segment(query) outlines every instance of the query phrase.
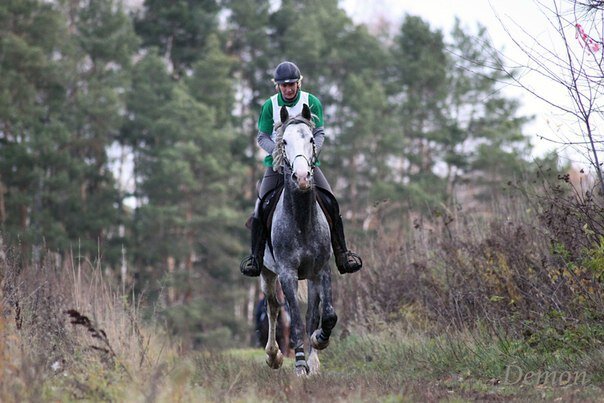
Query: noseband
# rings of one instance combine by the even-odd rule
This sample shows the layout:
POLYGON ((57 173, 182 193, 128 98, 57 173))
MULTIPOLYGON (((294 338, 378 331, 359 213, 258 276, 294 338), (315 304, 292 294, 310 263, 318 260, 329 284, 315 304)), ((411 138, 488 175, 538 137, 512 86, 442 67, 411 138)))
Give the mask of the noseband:
POLYGON ((313 145, 313 150, 312 155, 310 160, 304 155, 303 154, 299 154, 295 156, 291 162, 289 160, 285 154, 284 157, 283 161, 284 163, 290 171, 293 171, 293 166, 297 158, 303 158, 307 163, 310 168, 311 175, 315 174, 314 173, 314 170, 316 166, 317 157, 316 156, 316 148, 314 143, 314 139, 311 140, 311 141, 313 145))

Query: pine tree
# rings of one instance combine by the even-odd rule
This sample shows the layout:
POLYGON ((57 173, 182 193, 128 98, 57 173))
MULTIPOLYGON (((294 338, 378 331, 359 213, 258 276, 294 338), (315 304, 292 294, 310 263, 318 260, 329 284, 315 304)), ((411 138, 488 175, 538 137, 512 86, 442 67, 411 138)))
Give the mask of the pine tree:
POLYGON ((404 147, 401 152, 400 174, 406 184, 404 197, 412 204, 419 207, 426 204, 434 205, 444 199, 445 190, 444 181, 436 173, 434 169, 439 159, 439 150, 445 136, 443 129, 446 119, 443 113, 447 78, 446 73, 449 61, 446 55, 443 35, 439 30, 433 31, 427 23, 418 17, 406 16, 402 24, 393 49, 394 64, 396 68, 392 81, 388 84, 392 91, 391 96, 398 103, 400 135, 404 140, 404 147))
POLYGON ((22 240, 22 256, 29 257, 31 245, 44 246, 61 253, 78 248, 83 255, 96 256, 99 244, 112 239, 117 219, 115 186, 108 164, 106 152, 120 124, 120 92, 127 84, 128 61, 135 41, 129 21, 121 9, 111 2, 70 4, 63 8, 47 2, 30 0, 23 2, 10 2, 2 4, 2 53, 0 87, 3 95, 0 108, 3 144, 0 160, 4 193, 3 223, 9 234, 22 240))
POLYGON ((56 64, 50 61, 51 54, 64 40, 66 32, 62 25, 61 16, 51 5, 42 5, 39 1, 30 0, 23 2, 3 2, 0 6, 0 90, 0 190, 3 194, 1 208, 3 233, 11 239, 21 241, 21 253, 24 258, 30 256, 32 243, 41 241, 41 195, 45 173, 38 165, 41 158, 38 144, 42 141, 50 146, 49 152, 54 149, 53 137, 64 134, 60 124, 49 123, 49 116, 57 111, 56 104, 47 104, 45 101, 61 95, 63 84, 56 64))
POLYGON ((450 49, 454 59, 449 70, 447 108, 446 113, 450 122, 447 128, 448 140, 445 144, 445 160, 447 167, 448 194, 452 197, 458 184, 470 184, 475 187, 483 187, 482 196, 489 194, 497 184, 505 183, 529 169, 527 161, 530 157, 531 146, 529 140, 522 134, 522 127, 530 118, 518 115, 519 101, 502 93, 501 86, 510 79, 503 73, 503 61, 488 39, 486 29, 478 24, 476 34, 465 33, 458 19, 451 33, 452 41, 450 49))
POLYGON ((257 127, 257 121, 262 104, 267 97, 267 93, 272 87, 270 80, 272 71, 269 59, 269 53, 273 44, 269 42, 269 14, 270 2, 266 0, 229 0, 224 3, 230 12, 227 22, 227 37, 230 44, 228 51, 238 62, 234 74, 239 95, 247 94, 239 97, 234 113, 238 119, 236 126, 241 136, 236 142, 236 147, 235 151, 249 171, 245 174, 249 181, 245 186, 244 198, 240 201, 249 208, 254 202, 256 181, 261 177, 261 166, 257 157, 258 147, 256 143, 257 127))
MULTIPOLYGON (((173 328, 188 332, 197 342, 201 342, 202 334, 221 328, 237 327, 232 311, 227 308, 233 304, 237 258, 242 246, 230 236, 243 221, 242 215, 236 211, 235 196, 241 187, 241 168, 230 151, 236 135, 229 126, 219 127, 215 115, 216 110, 197 100, 191 93, 190 84, 201 100, 212 95, 198 90, 212 87, 201 78, 193 76, 189 81, 173 81, 164 62, 157 54, 151 52, 137 63, 134 70, 133 83, 128 102, 128 123, 124 126, 123 141, 134 150, 137 189, 135 193, 137 202, 133 231, 137 247, 135 251, 137 266, 149 268, 138 273, 142 285, 149 285, 153 293, 158 292, 163 281, 168 287, 166 315, 173 328), (216 306, 216 321, 202 322, 193 320, 195 308, 202 304, 211 304, 210 300, 224 301, 216 306), (183 310, 193 315, 185 322, 179 319, 183 310)), ((200 69, 208 68, 208 63, 200 61, 196 66, 200 69)), ((215 53, 209 53, 210 60, 223 60, 215 53)))
POLYGON ((136 31, 143 40, 143 46, 147 48, 156 47, 170 64, 171 70, 177 78, 183 76, 200 56, 210 35, 216 32, 218 26, 217 15, 220 9, 216 0, 199 0, 195 1, 183 0, 170 1, 156 0, 145 0, 142 10, 135 16, 135 23, 136 31))
POLYGON ((71 196, 68 230, 70 239, 79 239, 79 244, 94 257, 102 246, 105 264, 115 264, 120 260, 122 239, 117 236, 118 226, 124 223, 122 206, 108 156, 109 148, 117 141, 124 116, 124 94, 130 83, 131 59, 138 45, 131 21, 118 1, 109 0, 101 2, 84 2, 71 5, 67 12, 72 33, 71 39, 69 75, 66 82, 68 94, 62 113, 62 119, 70 133, 70 143, 66 148, 73 167, 70 181, 74 184, 71 196))
POLYGON ((208 40, 204 53, 204 57, 199 59, 193 66, 191 76, 187 78, 187 84, 191 93, 197 101, 210 107, 213 111, 215 118, 215 124, 217 128, 232 127, 235 123, 235 118, 233 115, 233 111, 235 104, 235 81, 233 77, 233 72, 236 65, 234 57, 228 55, 223 51, 218 35, 211 35, 208 40))

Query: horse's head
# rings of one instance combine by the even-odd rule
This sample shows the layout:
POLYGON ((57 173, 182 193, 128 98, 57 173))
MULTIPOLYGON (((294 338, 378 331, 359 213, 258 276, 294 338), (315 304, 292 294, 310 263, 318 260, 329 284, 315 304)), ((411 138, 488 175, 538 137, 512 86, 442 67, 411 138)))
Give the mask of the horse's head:
POLYGON ((313 124, 311 114, 309 107, 305 103, 301 115, 290 117, 286 107, 282 107, 280 114, 281 124, 276 141, 276 146, 273 156, 275 169, 282 167, 287 174, 291 174, 292 179, 300 190, 306 191, 311 189, 313 181, 313 173, 317 159, 316 154, 314 139, 312 132, 313 124))

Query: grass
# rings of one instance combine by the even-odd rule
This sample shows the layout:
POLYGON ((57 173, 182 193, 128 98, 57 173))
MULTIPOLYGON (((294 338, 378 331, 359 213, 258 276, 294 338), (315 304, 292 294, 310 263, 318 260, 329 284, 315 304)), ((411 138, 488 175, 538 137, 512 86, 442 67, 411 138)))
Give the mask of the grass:
POLYGON ((0 402, 45 401, 203 402, 216 401, 246 402, 251 401, 378 401, 395 402, 449 400, 454 401, 520 399, 598 400, 604 385, 604 349, 598 341, 603 330, 597 326, 570 328, 552 333, 547 326, 536 328, 530 337, 520 339, 495 333, 490 327, 473 326, 472 330, 454 331, 428 323, 420 310, 410 310, 404 321, 386 321, 378 316, 373 323, 348 328, 346 332, 336 332, 329 348, 321 353, 322 372, 314 377, 299 378, 294 375, 292 359, 287 357, 281 370, 271 370, 264 362, 263 349, 244 349, 193 351, 182 350, 176 340, 172 340, 155 324, 141 322, 139 301, 123 296, 96 267, 79 267, 66 270, 29 269, 11 272, 9 265, 3 273, 0 318, 0 402), (585 382, 559 382, 560 374, 585 373, 585 382), (556 381, 536 382, 539 373, 557 374, 556 381), (519 379, 518 371, 522 371, 521 381, 506 382, 507 367, 516 371, 511 377, 519 379), (566 347, 570 345, 581 346, 580 350, 566 347))
MULTIPOLYGON (((47 371, 33 364, 34 373, 23 372, 31 362, 26 360, 20 364, 13 360, 17 370, 10 380, 18 398, 3 395, 2 401, 134 401, 182 402, 227 401, 231 402, 282 401, 338 401, 355 402, 376 401, 395 402, 449 400, 453 401, 518 399, 522 400, 551 399, 597 401, 602 394, 602 384, 592 371, 600 369, 604 351, 598 350, 579 356, 567 354, 543 354, 521 341, 492 337, 486 332, 458 332, 440 335, 432 335, 393 328, 360 335, 336 336, 328 349, 321 353, 322 370, 319 375, 298 379, 293 372, 293 360, 287 357, 281 370, 272 370, 265 365, 263 349, 236 349, 221 351, 205 351, 183 354, 171 344, 162 355, 141 366, 128 358, 139 354, 117 352, 116 360, 110 361, 102 351, 86 348, 87 342, 76 348, 68 364, 55 371, 47 371), (553 384, 529 382, 505 383, 506 365, 517 365, 524 373, 542 371, 587 371, 587 384, 553 384), (39 382, 39 390, 27 390, 28 382, 39 382)), ((2 345, 19 344, 24 341, 11 338, 2 345)), ((4 361, 2 368, 4 374, 11 370, 4 361)), ((15 352, 5 348, 3 354, 10 356, 15 352)))
POLYGON ((114 291, 96 269, 89 268, 72 277, 75 283, 70 286, 61 272, 35 273, 37 278, 30 277, 29 288, 9 297, 4 286, 0 322, 0 400, 4 402, 45 401, 205 402, 216 401, 242 402, 271 401, 376 401, 395 402, 449 400, 453 401, 521 399, 551 399, 595 401, 602 395, 604 350, 598 343, 586 344, 584 351, 552 347, 545 333, 541 344, 529 340, 509 338, 477 326, 467 331, 450 331, 432 326, 411 327, 408 322, 398 324, 384 321, 346 333, 335 333, 329 348, 321 353, 322 372, 314 377, 299 378, 294 375, 292 359, 287 357, 281 370, 271 370, 264 362, 263 349, 208 350, 196 352, 181 350, 178 343, 170 339, 155 325, 141 323, 138 310, 122 295, 114 291), (505 382, 507 366, 523 373, 567 373, 585 372, 586 383, 534 382, 535 375, 517 382, 505 382), (39 284, 50 284, 48 295, 39 284), (20 302, 18 314, 14 306, 15 297, 20 302), (69 311, 69 307, 79 307, 77 312, 69 311), (46 301, 37 306, 33 301, 46 301))
POLYGON ((556 382, 539 383, 533 380, 516 382, 517 374, 513 372, 506 382, 506 366, 511 365, 514 371, 559 373, 582 371, 601 359, 596 353, 589 361, 566 356, 549 357, 521 349, 520 344, 510 347, 513 342, 493 339, 484 334, 461 333, 444 336, 430 336, 419 334, 382 332, 372 335, 352 336, 334 341, 321 355, 322 370, 319 375, 300 379, 294 376, 292 359, 286 360, 282 369, 272 371, 264 363, 263 350, 231 350, 224 352, 198 354, 193 360, 195 370, 191 375, 191 380, 201 395, 195 395, 195 389, 191 389, 190 401, 205 397, 217 401, 297 401, 301 400, 324 401, 407 401, 460 400, 539 399, 560 398, 564 400, 579 399, 583 401, 597 401, 602 393, 602 385, 593 381, 591 374, 586 372, 586 382, 571 382, 567 384, 556 382))

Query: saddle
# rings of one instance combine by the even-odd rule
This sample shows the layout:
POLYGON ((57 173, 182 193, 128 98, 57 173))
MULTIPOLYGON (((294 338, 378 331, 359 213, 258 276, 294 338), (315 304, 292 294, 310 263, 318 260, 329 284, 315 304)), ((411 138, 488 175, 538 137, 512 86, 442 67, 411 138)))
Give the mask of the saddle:
MULTIPOLYGON (((270 230, 274 213, 276 206, 284 187, 282 183, 275 188, 267 193, 260 201, 259 212, 259 219, 264 226, 264 233, 270 250, 272 251, 271 231, 270 230)), ((248 218, 244 226, 249 230, 252 231, 252 222, 254 218, 254 212, 248 218)))
MULTIPOLYGON (((283 185, 279 185, 274 189, 270 191, 261 199, 259 217, 265 226, 266 229, 270 229, 272 224, 272 220, 275 208, 281 194, 283 190, 283 185)), ((253 212, 245 223, 245 227, 251 230, 251 224, 253 217, 253 212)))
MULTIPOLYGON (((270 191, 262 198, 260 206, 260 218, 269 234, 276 205, 283 190, 283 184, 280 184, 274 189, 270 191)), ((316 199, 321 209, 322 209, 330 227, 332 227, 332 222, 330 212, 321 196, 322 189, 318 189, 316 199)), ((251 230, 251 225, 253 217, 253 212, 246 221, 245 226, 248 230, 251 230)))

